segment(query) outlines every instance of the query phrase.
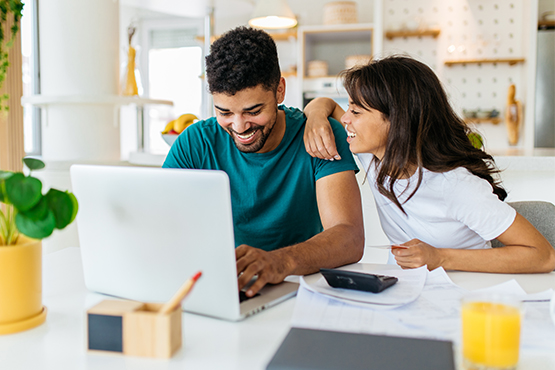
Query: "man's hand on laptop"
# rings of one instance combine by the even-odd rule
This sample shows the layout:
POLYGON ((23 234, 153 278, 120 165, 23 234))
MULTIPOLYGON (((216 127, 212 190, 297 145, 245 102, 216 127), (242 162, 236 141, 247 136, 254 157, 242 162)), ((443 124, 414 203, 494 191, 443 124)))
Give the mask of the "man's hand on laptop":
POLYGON ((247 285, 255 275, 258 277, 254 284, 247 290, 246 294, 249 298, 253 296, 268 283, 274 284, 281 283, 288 275, 287 262, 281 254, 276 251, 269 252, 243 244, 236 248, 236 255, 239 290, 247 285))

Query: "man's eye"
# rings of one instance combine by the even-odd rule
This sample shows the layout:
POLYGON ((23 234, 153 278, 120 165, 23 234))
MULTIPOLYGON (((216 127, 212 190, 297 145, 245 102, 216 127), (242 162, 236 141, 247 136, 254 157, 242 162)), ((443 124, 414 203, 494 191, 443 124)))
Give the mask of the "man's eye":
POLYGON ((227 117, 231 115, 231 113, 229 112, 219 112, 220 116, 225 117, 227 117))
POLYGON ((358 111, 352 110, 351 109, 351 113, 354 115, 358 115, 360 113, 358 111))
POLYGON ((261 110, 257 110, 259 111, 249 112, 246 113, 252 116, 255 116, 259 114, 260 114, 261 110))

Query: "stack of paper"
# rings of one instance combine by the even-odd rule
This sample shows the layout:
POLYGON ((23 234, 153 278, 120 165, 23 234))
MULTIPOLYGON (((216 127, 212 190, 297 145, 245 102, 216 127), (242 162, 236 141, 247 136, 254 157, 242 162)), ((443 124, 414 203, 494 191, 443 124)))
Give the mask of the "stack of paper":
MULTIPOLYGON (((322 288, 321 283, 311 284, 301 281, 291 326, 303 328, 361 333, 449 340, 460 343, 460 311, 461 299, 468 291, 454 284, 443 269, 440 268, 430 272, 424 271, 425 284, 415 299, 411 296, 407 299, 408 303, 402 305, 396 304, 394 290, 388 298, 377 298, 383 294, 394 288, 395 285, 378 294, 359 292, 370 296, 364 303, 351 297, 324 294, 328 290, 322 288)), ((507 293, 519 295, 524 302, 525 314, 522 326, 521 346, 525 347, 542 348, 555 348, 555 326, 549 316, 549 300, 553 293, 552 289, 540 293, 528 295, 514 279, 503 284, 480 290, 495 293, 507 293)), ((412 270, 396 271, 399 275, 392 271, 381 271, 375 273, 386 275, 391 274, 400 278, 400 283, 404 273, 412 270)), ((419 272, 415 272, 415 279, 420 279, 419 272)), ((415 282, 413 293, 418 289, 415 282)))

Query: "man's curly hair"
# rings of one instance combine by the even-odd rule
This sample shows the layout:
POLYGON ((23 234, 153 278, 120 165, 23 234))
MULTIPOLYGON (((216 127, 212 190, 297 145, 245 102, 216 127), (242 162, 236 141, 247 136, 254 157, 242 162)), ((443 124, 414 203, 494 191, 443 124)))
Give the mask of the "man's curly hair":
POLYGON ((210 53, 206 58, 206 74, 210 93, 223 93, 229 95, 234 95, 239 91, 261 85, 268 91, 276 91, 281 77, 275 41, 264 31, 252 28, 241 26, 227 32, 212 44, 210 53))

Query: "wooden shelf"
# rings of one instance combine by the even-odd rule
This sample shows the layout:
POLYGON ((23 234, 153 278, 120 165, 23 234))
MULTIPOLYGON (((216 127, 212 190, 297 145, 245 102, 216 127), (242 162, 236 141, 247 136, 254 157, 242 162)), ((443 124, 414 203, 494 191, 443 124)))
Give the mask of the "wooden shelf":
POLYGON ((550 27, 555 27, 555 21, 539 21, 538 24, 539 29, 541 27, 549 28, 550 27))
POLYGON ((336 78, 339 76, 337 75, 327 75, 325 76, 305 76, 304 79, 331 79, 336 78))
POLYGON ((493 117, 489 118, 464 118, 465 123, 477 123, 475 124, 486 123, 498 124, 501 122, 501 118, 499 117, 493 117))
POLYGON ((68 95, 60 96, 38 95, 31 95, 33 96, 21 97, 21 104, 29 104, 38 106, 78 104, 93 105, 113 105, 118 106, 123 105, 134 104, 138 106, 142 106, 150 104, 159 105, 173 105, 172 101, 157 99, 152 99, 136 96, 103 95, 68 95))
POLYGON ((438 37, 440 33, 440 29, 430 29, 428 30, 403 31, 388 31, 385 33, 385 37, 390 40, 400 37, 417 37, 430 36, 434 38, 438 37))
POLYGON ((473 64, 494 63, 507 63, 510 65, 514 65, 518 63, 526 62, 524 58, 507 58, 505 59, 470 59, 452 60, 448 60, 444 62, 445 65, 450 66, 458 64, 473 64))
MULTIPOLYGON (((294 31, 290 31, 279 33, 274 33, 268 32, 269 35, 276 41, 286 41, 292 38, 297 39, 297 32, 296 30, 294 31)), ((196 36, 195 39, 198 42, 203 43, 204 41, 204 36, 196 36)), ((212 43, 217 39, 221 37, 221 35, 216 35, 211 37, 211 43, 212 43)))
MULTIPOLYGON (((297 75, 297 71, 289 70, 287 71, 281 71, 281 76, 285 78, 290 77, 296 77, 297 75)), ((202 75, 198 77, 202 80, 206 79, 205 78, 205 76, 203 73, 202 75)))
POLYGON ((297 31, 295 30, 296 31, 291 31, 279 33, 274 33, 268 32, 269 35, 276 41, 286 41, 292 38, 297 39, 297 31))

